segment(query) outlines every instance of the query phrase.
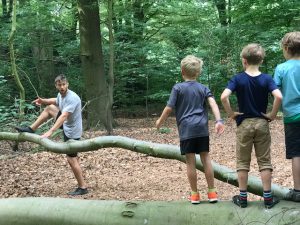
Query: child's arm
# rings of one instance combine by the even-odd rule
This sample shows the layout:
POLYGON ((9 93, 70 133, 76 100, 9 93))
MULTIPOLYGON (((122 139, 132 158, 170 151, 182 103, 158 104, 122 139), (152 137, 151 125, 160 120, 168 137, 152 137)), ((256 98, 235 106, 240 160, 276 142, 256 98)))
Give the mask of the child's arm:
POLYGON ((278 111, 280 107, 282 99, 282 94, 279 89, 276 89, 272 91, 272 94, 274 97, 273 105, 272 110, 271 112, 266 114, 262 113, 263 116, 272 121, 273 120, 275 119, 278 111))
POLYGON ((160 117, 156 122, 156 127, 158 130, 170 114, 172 112, 172 108, 168 106, 166 106, 163 111, 160 117))
POLYGON ((223 92, 221 96, 221 100, 224 108, 228 115, 231 119, 235 119, 236 116, 240 115, 244 114, 239 112, 234 112, 231 107, 229 100, 229 96, 231 95, 232 91, 230 89, 226 88, 223 92))
POLYGON ((221 118, 219 109, 217 104, 214 98, 212 97, 208 97, 208 101, 214 115, 216 122, 215 126, 215 130, 217 134, 220 134, 224 132, 224 124, 222 119, 221 118))

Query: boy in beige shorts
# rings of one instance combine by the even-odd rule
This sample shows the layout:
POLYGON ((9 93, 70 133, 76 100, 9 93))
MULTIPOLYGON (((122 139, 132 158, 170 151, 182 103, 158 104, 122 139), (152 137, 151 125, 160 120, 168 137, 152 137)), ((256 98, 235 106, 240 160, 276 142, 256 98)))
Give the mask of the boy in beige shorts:
POLYGON ((240 194, 233 197, 233 202, 237 205, 243 208, 247 207, 247 190, 248 174, 250 167, 252 147, 254 146, 263 186, 263 190, 264 204, 266 208, 271 208, 280 201, 271 193, 271 181, 272 169, 270 152, 271 138, 268 123, 275 118, 281 103, 282 95, 271 76, 260 72, 259 67, 263 61, 265 54, 264 50, 259 44, 249 44, 243 48, 241 53, 242 63, 245 71, 234 76, 229 82, 227 87, 221 95, 221 100, 226 111, 231 119, 235 119, 237 124, 236 146, 237 169, 240 194), (230 106, 229 97, 233 91, 237 96, 239 112, 234 112, 230 106), (269 92, 274 96, 273 108, 271 112, 266 114, 269 92))

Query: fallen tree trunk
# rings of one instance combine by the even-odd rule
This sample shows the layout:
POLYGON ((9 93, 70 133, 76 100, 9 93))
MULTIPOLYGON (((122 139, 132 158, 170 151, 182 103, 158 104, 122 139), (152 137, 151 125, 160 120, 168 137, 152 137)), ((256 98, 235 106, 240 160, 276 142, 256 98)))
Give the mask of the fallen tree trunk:
MULTIPOLYGON (((27 133, 18 133, 0 132, 0 140, 8 140, 21 142, 26 141, 32 142, 40 145, 44 147, 49 151, 56 153, 63 154, 61 153, 68 154, 78 152, 84 152, 97 150, 103 148, 117 147, 126 149, 151 156, 160 158, 173 159, 178 160, 185 163, 185 157, 180 154, 179 146, 172 145, 160 144, 138 140, 120 136, 103 136, 81 141, 70 141, 66 143, 60 143, 54 142, 49 139, 43 138, 39 135, 27 133)), ((215 176, 215 178, 238 187, 237 172, 214 162, 212 162, 215 176)), ((261 179, 254 176, 249 176, 248 183, 248 191, 257 195, 262 196, 263 192, 261 179)), ((274 194, 280 198, 284 198, 290 189, 273 184, 272 185, 272 190, 274 194)), ((200 171, 204 172, 203 166, 199 157, 196 158, 196 166, 200 171)))
POLYGON ((134 202, 112 201, 87 200, 54 198, 10 198, 0 200, 0 225, 80 225, 173 225, 182 225, 186 224, 193 225, 206 225, 211 224, 215 225, 244 224, 265 224, 267 225, 300 224, 300 207, 299 203, 282 201, 277 205, 271 209, 265 209, 262 202, 251 202, 247 208, 242 209, 232 203, 227 201, 214 204, 203 202, 198 205, 193 205, 186 201, 170 202, 152 201, 148 202, 138 201, 134 202))

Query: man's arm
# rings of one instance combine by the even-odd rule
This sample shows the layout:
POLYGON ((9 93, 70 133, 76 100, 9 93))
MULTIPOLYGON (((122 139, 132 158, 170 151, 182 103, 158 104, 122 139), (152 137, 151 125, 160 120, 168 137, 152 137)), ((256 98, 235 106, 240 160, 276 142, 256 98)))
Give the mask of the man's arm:
POLYGON ((229 99, 230 94, 231 96, 232 91, 230 89, 226 88, 223 92, 221 96, 221 101, 226 112, 231 119, 235 119, 237 115, 242 115, 243 113, 238 112, 234 112, 231 107, 229 99))
POLYGON ((275 119, 278 111, 280 107, 282 99, 282 94, 279 89, 276 89, 272 91, 272 95, 274 96, 273 106, 271 112, 266 114, 262 113, 263 116, 272 121, 273 120, 275 119))
POLYGON ((44 105, 52 105, 50 104, 56 105, 56 98, 52 98, 44 99, 39 97, 32 102, 39 106, 43 104, 44 105))
POLYGON ((165 121, 172 111, 172 108, 168 106, 166 106, 163 111, 160 117, 156 122, 156 127, 158 130, 165 121))
POLYGON ((215 130, 217 134, 220 134, 224 132, 224 123, 222 119, 221 118, 219 108, 214 98, 212 97, 208 97, 208 102, 214 115, 216 122, 215 126, 215 130))
POLYGON ((55 123, 51 128, 51 129, 42 135, 41 137, 46 138, 50 137, 53 133, 55 131, 60 128, 63 124, 66 119, 67 121, 67 119, 70 114, 69 112, 63 112, 58 118, 55 123))

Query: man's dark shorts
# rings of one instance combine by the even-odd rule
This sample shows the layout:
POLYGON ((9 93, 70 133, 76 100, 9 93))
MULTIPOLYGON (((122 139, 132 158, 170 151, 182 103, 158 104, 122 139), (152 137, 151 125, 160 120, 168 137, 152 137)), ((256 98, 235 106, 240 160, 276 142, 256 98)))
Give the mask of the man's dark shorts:
POLYGON ((287 159, 291 159, 295 157, 300 157, 300 122, 294 122, 292 123, 285 123, 284 125, 285 135, 286 153, 286 157, 287 159))
POLYGON ((185 155, 187 153, 191 153, 200 154, 200 152, 209 152, 209 136, 205 136, 207 137, 198 137, 180 141, 180 147, 181 155, 185 155))
MULTIPOLYGON (((66 142, 72 138, 69 138, 66 136, 64 131, 63 131, 64 141, 65 142, 66 142)), ((78 155, 78 153, 74 153, 72 154, 67 154, 67 156, 72 157, 77 157, 78 155)), ((62 111, 59 111, 56 117, 56 118, 55 122, 57 120, 62 113, 60 112, 62 111)), ((61 129, 63 130, 63 124, 60 128, 61 129)), ((80 138, 76 139, 72 139, 75 140, 80 140, 80 138)))

